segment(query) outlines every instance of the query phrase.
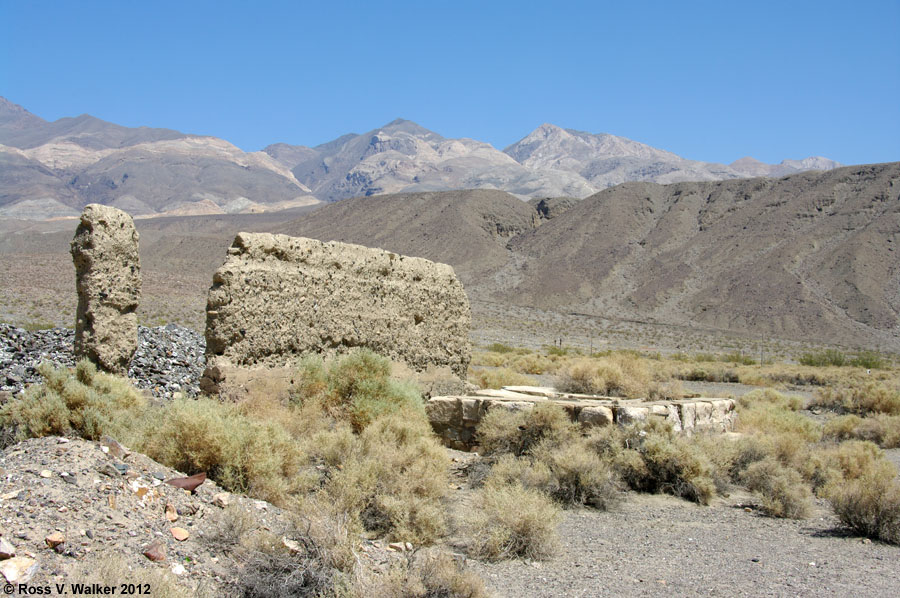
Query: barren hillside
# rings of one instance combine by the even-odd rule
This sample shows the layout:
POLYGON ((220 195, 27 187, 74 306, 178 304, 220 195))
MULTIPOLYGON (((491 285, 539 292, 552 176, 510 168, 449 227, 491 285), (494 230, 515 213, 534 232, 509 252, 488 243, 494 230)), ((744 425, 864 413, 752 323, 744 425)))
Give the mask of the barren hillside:
POLYGON ((582 201, 558 217, 510 242, 511 249, 528 268, 506 267, 512 281, 490 295, 526 305, 736 330, 750 330, 785 337, 860 339, 866 337, 897 340, 900 309, 900 256, 894 248, 900 240, 900 163, 841 168, 835 171, 797 174, 780 179, 758 179, 667 185, 629 183, 608 189, 582 201))

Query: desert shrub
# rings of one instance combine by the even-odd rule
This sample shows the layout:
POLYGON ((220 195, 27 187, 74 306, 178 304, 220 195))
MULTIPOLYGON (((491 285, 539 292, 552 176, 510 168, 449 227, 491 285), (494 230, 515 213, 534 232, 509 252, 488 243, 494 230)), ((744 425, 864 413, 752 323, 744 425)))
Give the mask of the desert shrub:
POLYGON ((596 358, 586 358, 576 359, 560 367, 558 374, 557 388, 569 392, 633 398, 646 398, 651 396, 651 389, 655 379, 646 359, 629 353, 619 352, 596 358))
POLYGON ((893 544, 900 544, 900 482, 898 482, 896 468, 890 463, 884 460, 879 460, 870 464, 857 478, 830 485, 827 490, 827 495, 835 512, 843 524, 862 535, 893 544))
POLYGON ((506 365, 511 356, 509 354, 489 352, 474 352, 470 364, 472 366, 502 367, 506 365))
POLYGON ((801 414, 787 409, 784 405, 767 402, 753 402, 747 407, 741 408, 738 417, 737 427, 740 431, 753 433, 786 435, 794 435, 797 439, 809 442, 819 441, 821 435, 821 429, 817 423, 801 414))
POLYGON ((738 405, 744 408, 751 408, 756 405, 762 403, 766 403, 781 409, 785 409, 791 411, 797 411, 803 408, 804 402, 804 398, 794 395, 786 395, 771 389, 761 389, 752 391, 742 396, 738 400, 738 405))
POLYGON ((393 598, 488 598, 482 581, 477 575, 469 571, 450 554, 442 550, 431 549, 424 553, 417 553, 409 563, 397 562, 386 574, 370 575, 356 584, 354 588, 358 596, 389 596, 393 598))
POLYGON ((325 498, 344 512, 350 513, 367 530, 400 540, 418 543, 431 543, 445 532, 445 520, 441 500, 446 492, 447 455, 434 436, 426 418, 419 409, 382 416, 373 421, 354 441, 349 450, 349 456, 329 473, 322 490, 325 498))
POLYGON ((880 382, 871 381, 842 387, 831 387, 820 389, 817 396, 810 405, 833 410, 840 413, 853 413, 859 415, 865 415, 873 413, 882 413, 890 415, 900 415, 900 389, 880 382))
POLYGON ((498 342, 494 342, 486 347, 487 351, 504 354, 505 353, 510 353, 517 352, 515 348, 506 344, 498 342))
POLYGON ((714 364, 710 364, 700 367, 696 367, 681 369, 675 374, 679 379, 687 381, 697 381, 727 383, 735 383, 740 381, 739 375, 733 369, 714 364))
POLYGON ((481 421, 475 434, 484 454, 493 455, 509 453, 519 456, 526 454, 541 441, 545 439, 558 445, 569 440, 579 433, 580 427, 571 421, 562 407, 548 402, 539 402, 529 411, 517 411, 511 412, 498 408, 491 409, 481 421))
POLYGON ((588 449, 584 441, 566 443, 561 445, 549 438, 537 445, 533 451, 533 467, 540 466, 548 471, 552 482, 545 490, 553 499, 564 505, 587 505, 597 509, 606 510, 616 503, 620 496, 621 490, 619 476, 610 464, 588 449))
POLYGON ((810 490, 800 474, 796 471, 786 467, 771 456, 748 466, 741 474, 741 480, 749 490, 760 496, 762 509, 771 516, 784 518, 801 519, 809 515, 812 505, 812 498, 810 490))
POLYGON ((888 365, 884 357, 873 351, 864 351, 859 353, 850 361, 850 365, 868 369, 885 369, 888 365))
POLYGON ((243 565, 242 574, 237 577, 236 594, 248 598, 302 596, 316 597, 325 596, 350 596, 356 561, 353 551, 353 540, 348 527, 340 517, 333 514, 318 513, 314 518, 304 516, 295 519, 292 526, 279 535, 291 541, 291 550, 276 536, 259 539, 242 554, 243 565))
POLYGON ((515 357, 510 363, 510 367, 519 372, 527 374, 539 375, 554 370, 556 366, 555 362, 549 357, 537 354, 528 354, 515 357))
POLYGON ((837 444, 829 444, 821 445, 810 451, 807 457, 802 463, 798 464, 796 468, 809 482, 814 492, 821 496, 827 494, 828 489, 831 484, 857 479, 867 471, 877 462, 883 459, 883 453, 875 444, 866 441, 850 440, 837 444))
POLYGON ((715 494, 715 484, 713 480, 713 467, 710 461, 686 439, 676 437, 672 434, 655 430, 651 430, 632 447, 624 451, 624 458, 618 459, 616 464, 623 479, 632 489, 644 492, 672 494, 701 504, 707 504, 715 494), (633 451, 641 458, 639 463, 629 451, 633 451))
POLYGON ((310 401, 320 401, 326 410, 337 418, 349 421, 356 431, 360 431, 381 415, 412 408, 419 408, 423 405, 421 391, 411 382, 390 379, 391 361, 367 349, 358 349, 325 365, 321 358, 307 357, 299 363, 292 400, 296 403, 304 404, 310 401))
POLYGON ((618 476, 607 461, 601 460, 597 454, 592 452, 581 441, 557 447, 551 443, 543 443, 536 448, 531 456, 518 457, 508 454, 499 457, 492 466, 485 480, 485 485, 500 486, 515 484, 542 492, 564 506, 588 506, 605 511, 616 503, 620 497, 621 488, 618 476))
POLYGON ((324 398, 328 390, 327 371, 323 359, 314 355, 308 355, 303 357, 297 366, 297 375, 292 390, 292 401, 300 403, 311 398, 324 398))
POLYGON ((740 364, 743 365, 755 365, 757 362, 749 355, 736 351, 734 352, 728 353, 721 356, 721 361, 740 364))
POLYGON ((716 492, 716 467, 704 453, 704 445, 687 438, 676 435, 668 423, 652 421, 623 428, 612 426, 592 429, 585 441, 585 446, 610 464, 623 483, 635 491, 655 493, 667 493, 706 505, 716 492))
POLYGON ((174 400, 160 415, 157 424, 148 427, 146 437, 138 448, 154 459, 185 473, 205 472, 223 486, 231 491, 247 493, 277 504, 284 504, 289 495, 304 490, 295 474, 300 469, 304 458, 294 440, 279 422, 257 420, 242 414, 238 406, 206 398, 174 400))
POLYGON ((547 355, 561 357, 572 355, 580 355, 583 353, 578 349, 573 347, 567 346, 545 345, 542 348, 547 355))
POLYGON ((560 520, 560 512, 551 499, 541 492, 526 488, 519 484, 486 485, 476 492, 476 507, 467 513, 467 525, 471 529, 469 551, 474 556, 491 560, 497 560, 520 557, 534 560, 547 558, 555 552, 558 542, 556 527, 560 520))
POLYGON ((132 442, 132 429, 136 420, 141 418, 146 407, 146 402, 136 389, 125 379, 99 372, 91 362, 82 359, 73 372, 65 368, 55 368, 46 362, 38 368, 45 383, 29 387, 22 398, 9 401, 0 408, 0 426, 8 430, 6 437, 13 441, 19 441, 29 437, 74 434, 94 440, 105 434, 115 437, 126 444, 132 442))
POLYGON ((508 453, 520 454, 521 432, 525 426, 527 413, 519 410, 511 411, 501 408, 494 408, 487 412, 477 427, 476 434, 477 441, 482 453, 488 455, 496 455, 508 453))
POLYGON ((834 349, 828 349, 820 351, 808 352, 803 354, 798 357, 798 362, 803 365, 816 367, 833 366, 842 366, 847 365, 849 360, 845 354, 838 350, 834 349))
POLYGON ((210 589, 203 586, 192 588, 178 585, 176 576, 164 568, 148 567, 132 567, 124 557, 114 554, 107 554, 101 559, 94 559, 78 564, 67 577, 66 583, 78 583, 89 585, 95 584, 106 587, 119 587, 123 582, 122 578, 124 570, 128 572, 128 583, 152 588, 153 596, 161 598, 199 598, 216 596, 210 589))
POLYGON ((224 509, 215 526, 207 532, 205 539, 210 545, 226 551, 232 551, 239 547, 244 539, 248 538, 257 525, 257 523, 250 514, 237 502, 229 505, 224 509))
POLYGON ((900 416, 879 414, 863 418, 851 414, 833 418, 824 424, 823 433, 824 438, 839 441, 852 439, 870 441, 883 448, 900 448, 900 416))
POLYGON ((470 368, 469 373, 469 380, 477 385, 481 388, 491 388, 496 389, 506 386, 531 385, 537 384, 535 379, 505 367, 492 369, 470 368))

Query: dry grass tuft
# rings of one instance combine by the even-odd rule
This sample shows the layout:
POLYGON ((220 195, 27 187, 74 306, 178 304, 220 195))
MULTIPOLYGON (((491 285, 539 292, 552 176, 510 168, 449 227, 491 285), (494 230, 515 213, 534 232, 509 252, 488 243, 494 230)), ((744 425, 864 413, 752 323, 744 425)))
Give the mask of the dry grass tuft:
POLYGON ((469 551, 474 556, 491 560, 499 560, 518 557, 535 560, 548 558, 556 551, 558 544, 556 529, 562 515, 551 499, 541 492, 526 488, 519 484, 502 485, 487 485, 478 491, 476 507, 469 512, 467 523, 471 540, 469 551))
POLYGON ((879 382, 866 382, 864 383, 840 387, 825 388, 820 390, 812 405, 832 410, 841 413, 851 413, 864 416, 869 414, 880 413, 890 415, 900 415, 900 389, 895 385, 890 385, 879 382))
POLYGON ((361 596, 382 596, 396 598, 487 598, 488 595, 480 578, 443 550, 430 549, 416 553, 409 563, 397 563, 384 575, 372 575, 356 584, 357 594, 361 596))
POLYGON ((470 368, 468 375, 469 381, 485 389, 491 388, 498 389, 504 386, 519 385, 535 385, 536 381, 534 378, 517 372, 506 367, 500 367, 496 368, 470 368))
POLYGON ((761 499, 761 506, 769 515, 782 518, 801 519, 806 517, 810 514, 812 507, 812 497, 809 487, 798 472, 784 466, 774 458, 769 457, 750 465, 741 473, 741 479, 748 489, 758 494, 761 499))
POLYGON ((871 464, 858 478, 833 485, 827 490, 828 497, 836 513, 843 524, 862 535, 893 544, 900 544, 900 482, 898 482, 896 468, 889 462, 881 460, 871 464))
POLYGON ((834 418, 825 424, 823 430, 823 438, 841 441, 852 439, 870 441, 883 448, 900 448, 900 416, 879 414, 863 418, 851 414, 834 418))

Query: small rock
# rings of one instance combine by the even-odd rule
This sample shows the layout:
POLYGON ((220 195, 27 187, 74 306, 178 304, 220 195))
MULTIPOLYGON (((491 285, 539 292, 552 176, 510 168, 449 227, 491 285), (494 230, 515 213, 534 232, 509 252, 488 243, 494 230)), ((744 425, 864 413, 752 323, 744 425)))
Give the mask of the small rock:
POLYGON ((182 575, 186 573, 186 570, 184 566, 180 564, 176 564, 172 566, 171 570, 173 574, 178 575, 182 575))
POLYGON ((178 520, 178 516, 177 512, 175 508, 171 503, 167 503, 165 507, 165 513, 166 519, 170 522, 174 523, 178 520))
POLYGON ((283 537, 282 540, 283 545, 289 550, 291 554, 298 554, 301 550, 299 543, 286 537, 283 537))
POLYGON ((222 508, 226 508, 231 502, 230 495, 226 492, 221 492, 214 495, 211 502, 216 506, 222 508))
POLYGON ((101 446, 101 451, 103 446, 107 447, 109 451, 103 451, 111 454, 117 458, 122 459, 130 455, 130 451, 110 436, 105 435, 100 438, 101 446))
POLYGON ((45 542, 49 548, 55 548, 61 544, 65 543, 66 539, 64 535, 60 532, 54 532, 45 537, 45 542))
POLYGON ((388 545, 388 549, 399 552, 403 552, 407 549, 403 542, 393 542, 388 545))
POLYGON ((5 500, 10 500, 19 498, 24 491, 24 490, 20 489, 0 495, 0 499, 5 500))
POLYGON ((8 583, 27 583, 38 569, 38 562, 34 559, 20 556, 5 560, 0 563, 0 572, 8 583))
POLYGON ((43 478, 49 478, 52 476, 52 472, 48 470, 43 470, 38 474, 43 478))
POLYGON ((172 535, 177 541, 182 542, 188 539, 190 534, 186 529, 179 527, 171 527, 170 531, 172 535))
POLYGON ((164 561, 166 557, 165 552, 165 545, 160 539, 155 540, 143 550, 142 554, 148 559, 155 562, 164 561))
POLYGON ((14 546, 5 538, 0 538, 0 560, 4 560, 9 559, 15 556, 16 551, 14 546))
POLYGON ((405 546, 406 551, 411 551, 413 550, 413 546, 412 543, 406 541, 405 546))
POLYGON ((99 468, 98 472, 103 475, 111 477, 118 477, 121 475, 118 469, 108 463, 106 463, 99 468))

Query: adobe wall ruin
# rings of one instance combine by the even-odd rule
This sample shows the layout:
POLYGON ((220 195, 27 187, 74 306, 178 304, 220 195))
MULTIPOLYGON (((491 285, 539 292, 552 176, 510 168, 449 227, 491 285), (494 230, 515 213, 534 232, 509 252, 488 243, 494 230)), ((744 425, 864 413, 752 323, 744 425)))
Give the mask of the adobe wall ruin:
POLYGON ((137 347, 138 340, 136 311, 139 303, 142 283, 138 247, 139 236, 131 216, 119 209, 98 204, 89 204, 84 209, 71 246, 71 252, 76 270, 76 284, 78 299, 75 332, 74 352, 76 359, 87 358, 103 370, 117 374, 125 374, 137 347))
POLYGON ((471 352, 469 333, 471 319, 468 299, 451 266, 356 245, 273 234, 241 232, 236 236, 223 266, 215 273, 207 304, 207 368, 200 385, 206 392, 219 392, 230 373, 237 380, 237 370, 290 367, 302 354, 313 353, 332 355, 363 346, 419 372, 445 370, 458 379, 465 379, 471 352))

